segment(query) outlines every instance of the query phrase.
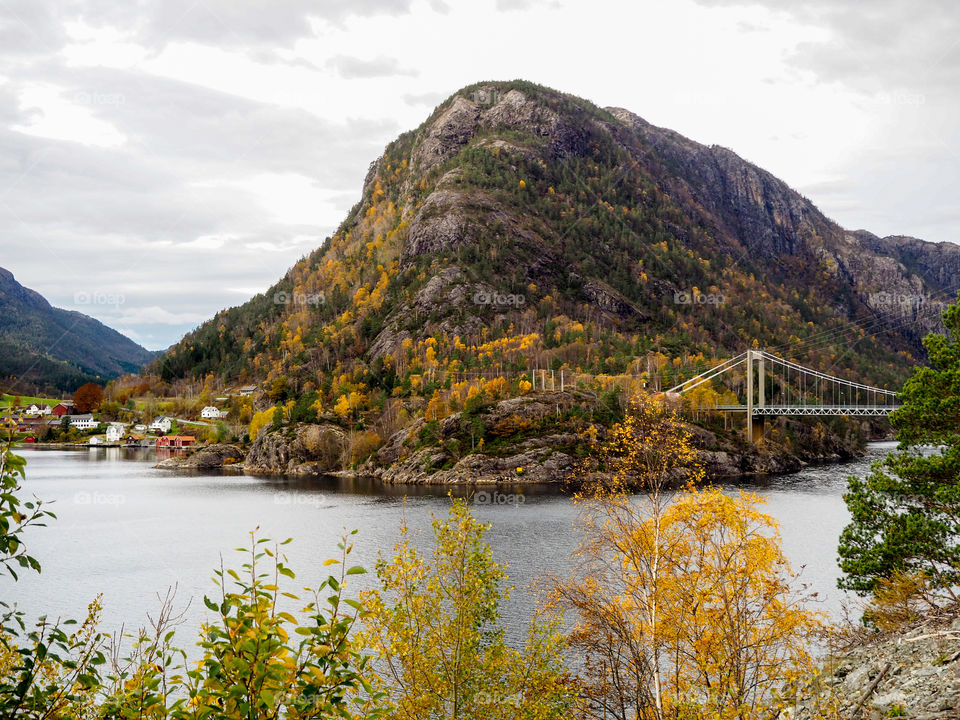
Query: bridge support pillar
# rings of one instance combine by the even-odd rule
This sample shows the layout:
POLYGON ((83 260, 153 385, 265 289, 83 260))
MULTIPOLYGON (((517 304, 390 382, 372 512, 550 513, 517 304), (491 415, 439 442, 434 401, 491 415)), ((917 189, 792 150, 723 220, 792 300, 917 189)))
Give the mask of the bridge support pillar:
POLYGON ((748 349, 746 353, 746 431, 747 441, 751 443, 755 442, 754 429, 754 387, 755 383, 754 374, 754 350, 748 349))
POLYGON ((749 432, 750 438, 753 443, 761 442, 764 438, 765 428, 765 416, 759 415, 755 415, 750 422, 750 428, 749 432))

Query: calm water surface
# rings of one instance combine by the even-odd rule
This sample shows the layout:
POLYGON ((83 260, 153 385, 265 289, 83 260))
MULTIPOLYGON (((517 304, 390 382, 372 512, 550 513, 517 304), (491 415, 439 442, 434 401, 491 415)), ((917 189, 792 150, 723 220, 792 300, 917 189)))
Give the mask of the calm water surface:
MULTIPOLYGON (((103 448, 86 450, 23 449, 28 462, 25 490, 48 502, 58 517, 48 527, 32 529, 27 538, 29 551, 42 561, 42 575, 23 573, 19 584, 0 577, 2 599, 16 602, 31 615, 82 617, 90 600, 103 593, 103 630, 137 627, 160 606, 157 596, 177 584, 179 605, 191 601, 185 626, 178 635, 183 646, 190 643, 207 612, 202 603, 203 594, 216 594, 210 578, 222 555, 226 564, 236 566, 243 560, 233 549, 248 542, 250 530, 259 527, 260 535, 276 539, 295 538, 286 551, 300 587, 326 575, 321 561, 336 554, 337 538, 347 529, 356 528, 354 561, 372 568, 379 551, 389 552, 398 538, 400 524, 404 517, 412 529, 428 532, 432 513, 444 515, 449 504, 445 488, 384 488, 374 484, 325 479, 254 478, 240 475, 184 475, 153 469, 156 451, 103 448)), ((836 546, 839 532, 849 519, 842 498, 848 474, 865 474, 870 462, 892 450, 896 443, 875 443, 866 457, 853 463, 809 469, 743 486, 767 499, 767 511, 780 522, 785 551, 831 612, 836 612, 844 596, 837 588, 836 546)), ((520 637, 532 598, 529 584, 544 575, 565 573, 578 539, 573 525, 577 511, 568 497, 546 489, 523 488, 521 498, 477 494, 472 502, 477 517, 492 525, 487 537, 498 560, 506 562, 514 592, 502 609, 512 637, 520 637)))

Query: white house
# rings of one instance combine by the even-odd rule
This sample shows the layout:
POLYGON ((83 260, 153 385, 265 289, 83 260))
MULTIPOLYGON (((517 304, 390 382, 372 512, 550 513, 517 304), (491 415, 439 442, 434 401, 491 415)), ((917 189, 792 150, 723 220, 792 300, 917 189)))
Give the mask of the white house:
POLYGON ((217 408, 213 406, 205 406, 201 412, 201 418, 206 419, 219 419, 223 417, 228 413, 222 412, 217 408))
POLYGON ((119 442, 122 438, 126 427, 121 423, 111 423, 106 431, 106 442, 111 443, 119 442))
POLYGON ((83 415, 75 415, 70 417, 70 426, 79 430, 86 430, 96 428, 100 423, 90 414, 85 414, 83 415))
POLYGON ((102 443, 102 439, 98 436, 94 436, 88 439, 90 440, 88 441, 89 445, 98 445, 102 443))
POLYGON ((161 416, 156 418, 150 426, 149 429, 155 431, 166 433, 170 432, 172 421, 169 417, 161 416))
POLYGON ((134 432, 140 434, 147 432, 148 426, 144 424, 136 424, 134 427, 134 432))
POLYGON ((51 414, 52 410, 50 406, 45 404, 38 406, 36 404, 32 404, 27 410, 27 414, 32 415, 36 415, 45 416, 51 414))

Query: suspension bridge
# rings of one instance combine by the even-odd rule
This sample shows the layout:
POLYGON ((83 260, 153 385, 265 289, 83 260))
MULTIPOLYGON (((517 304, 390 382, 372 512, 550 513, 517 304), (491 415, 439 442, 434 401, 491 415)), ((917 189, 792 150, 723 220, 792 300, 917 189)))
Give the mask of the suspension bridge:
POLYGON ((746 413, 746 429, 748 441, 754 442, 763 437, 764 419, 771 416, 884 416, 899 408, 896 392, 846 380, 795 363, 763 350, 750 349, 666 391, 672 393, 684 394, 708 383, 723 382, 723 376, 736 378, 745 402, 734 404, 718 404, 699 408, 729 413, 746 413))

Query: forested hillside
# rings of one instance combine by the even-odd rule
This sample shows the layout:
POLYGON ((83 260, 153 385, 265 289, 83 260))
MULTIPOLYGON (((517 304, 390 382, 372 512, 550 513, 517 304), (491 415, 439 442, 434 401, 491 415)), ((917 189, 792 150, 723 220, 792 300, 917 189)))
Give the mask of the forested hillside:
POLYGON ((103 382, 125 373, 136 372, 155 355, 128 338, 87 315, 52 307, 41 295, 19 284, 8 270, 0 268, 0 378, 13 392, 22 393, 32 388, 71 392, 84 383, 94 381, 103 382))
POLYGON ((468 373, 485 369, 569 368, 600 375, 637 371, 668 375, 741 350, 754 342, 811 365, 840 370, 848 377, 895 387, 911 365, 924 359, 918 340, 938 323, 939 307, 953 294, 956 274, 925 272, 922 259, 937 252, 942 263, 960 266, 958 248, 913 241, 908 258, 904 244, 842 230, 782 182, 723 148, 709 148, 648 124, 622 109, 599 109, 588 102, 522 81, 466 87, 441 105, 421 127, 398 138, 370 168, 360 200, 335 235, 273 287, 243 306, 222 312, 171 349, 155 367, 162 379, 201 378, 211 372, 226 381, 273 381, 296 392, 318 388, 329 403, 354 388, 389 395, 415 387, 420 376, 438 369, 468 373))

